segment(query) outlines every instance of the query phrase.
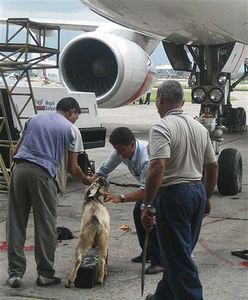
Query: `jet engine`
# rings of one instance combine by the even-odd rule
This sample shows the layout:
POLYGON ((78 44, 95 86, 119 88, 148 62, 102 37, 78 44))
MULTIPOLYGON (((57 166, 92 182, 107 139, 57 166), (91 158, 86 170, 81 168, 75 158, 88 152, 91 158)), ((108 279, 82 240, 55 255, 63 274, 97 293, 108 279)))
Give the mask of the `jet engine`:
POLYGON ((156 76, 155 68, 148 54, 139 46, 135 43, 122 37, 107 33, 89 32, 76 37, 65 47, 61 55, 59 72, 62 83, 71 91, 94 92, 96 96, 98 107, 103 108, 111 108, 123 106, 137 99, 147 91, 153 83, 156 76))

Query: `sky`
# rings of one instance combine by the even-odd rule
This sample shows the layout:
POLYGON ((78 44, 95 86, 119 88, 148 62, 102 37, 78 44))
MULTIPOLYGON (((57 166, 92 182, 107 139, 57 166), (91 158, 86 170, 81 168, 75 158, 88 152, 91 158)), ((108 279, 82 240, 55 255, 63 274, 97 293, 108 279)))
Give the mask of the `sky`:
MULTIPOLYGON (((81 4, 79 0, 0 0, 0 19, 4 19, 12 17, 35 18, 55 19, 64 20, 69 20, 94 21, 104 21, 104 19, 93 12, 85 6, 81 4)), ((155 65, 161 65, 168 64, 168 60, 160 43, 152 55, 152 59, 155 65)), ((61 30, 61 49, 74 37, 81 33, 75 32, 61 30)), ((0 42, 4 41, 5 37, 5 30, 3 26, 0 26, 0 42)))

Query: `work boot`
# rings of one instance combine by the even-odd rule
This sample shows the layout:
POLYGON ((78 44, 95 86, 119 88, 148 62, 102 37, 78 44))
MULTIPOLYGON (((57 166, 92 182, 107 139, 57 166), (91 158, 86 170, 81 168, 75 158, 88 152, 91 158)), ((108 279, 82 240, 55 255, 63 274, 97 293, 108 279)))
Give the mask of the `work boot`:
POLYGON ((164 271, 164 268, 160 266, 157 266, 151 265, 147 267, 145 271, 145 274, 157 274, 164 271))
POLYGON ((37 285, 40 286, 56 285, 61 283, 61 278, 57 277, 54 277, 56 276, 50 278, 42 276, 43 275, 38 275, 36 282, 37 285))
POLYGON ((148 294, 145 299, 146 300, 156 300, 157 299, 155 294, 148 294))
POLYGON ((13 288, 19 288, 21 285, 21 277, 17 275, 11 275, 7 280, 7 284, 13 288))
MULTIPOLYGON (((134 263, 142 263, 142 255, 140 255, 138 256, 134 257, 130 260, 134 263)), ((150 260, 150 259, 148 256, 146 259, 146 262, 149 262, 150 260)))

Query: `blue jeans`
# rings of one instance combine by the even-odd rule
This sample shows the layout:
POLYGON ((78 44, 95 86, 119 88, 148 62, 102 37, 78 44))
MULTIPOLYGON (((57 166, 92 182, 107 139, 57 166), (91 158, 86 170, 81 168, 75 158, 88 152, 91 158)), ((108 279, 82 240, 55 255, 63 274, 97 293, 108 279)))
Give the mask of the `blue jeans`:
POLYGON ((166 191, 159 192, 156 197, 157 213, 157 231, 161 254, 163 257, 165 269, 162 280, 158 284, 155 294, 158 300, 203 300, 201 281, 199 279, 197 267, 191 257, 192 252, 198 240, 205 208, 206 200, 206 195, 204 186, 200 183, 192 183, 180 185, 176 188, 166 191))
MULTIPOLYGON (((149 236, 148 246, 147 251, 147 258, 151 258, 151 265, 158 266, 163 266, 162 258, 160 254, 160 253, 156 228, 153 228, 150 233, 149 236)), ((134 207, 133 212, 133 216, 136 230, 138 237, 139 243, 142 250, 143 252, 143 249, 145 238, 146 233, 144 228, 141 222, 141 212, 140 207, 142 203, 142 201, 137 201, 134 207)))

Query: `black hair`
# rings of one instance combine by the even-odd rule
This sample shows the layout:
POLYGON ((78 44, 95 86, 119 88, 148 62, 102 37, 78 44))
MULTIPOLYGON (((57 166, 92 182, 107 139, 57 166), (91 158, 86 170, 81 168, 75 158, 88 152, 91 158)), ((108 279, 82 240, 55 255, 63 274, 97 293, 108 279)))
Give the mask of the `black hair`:
POLYGON ((135 142, 135 137, 131 130, 129 128, 125 127, 119 127, 115 129, 114 129, 110 136, 109 141, 112 145, 128 145, 132 142, 135 142))
POLYGON ((80 114, 81 112, 81 111, 80 107, 78 103, 74 98, 70 97, 66 97, 64 98, 63 98, 57 103, 56 110, 66 112, 70 111, 71 109, 75 109, 76 111, 76 113, 80 114))

